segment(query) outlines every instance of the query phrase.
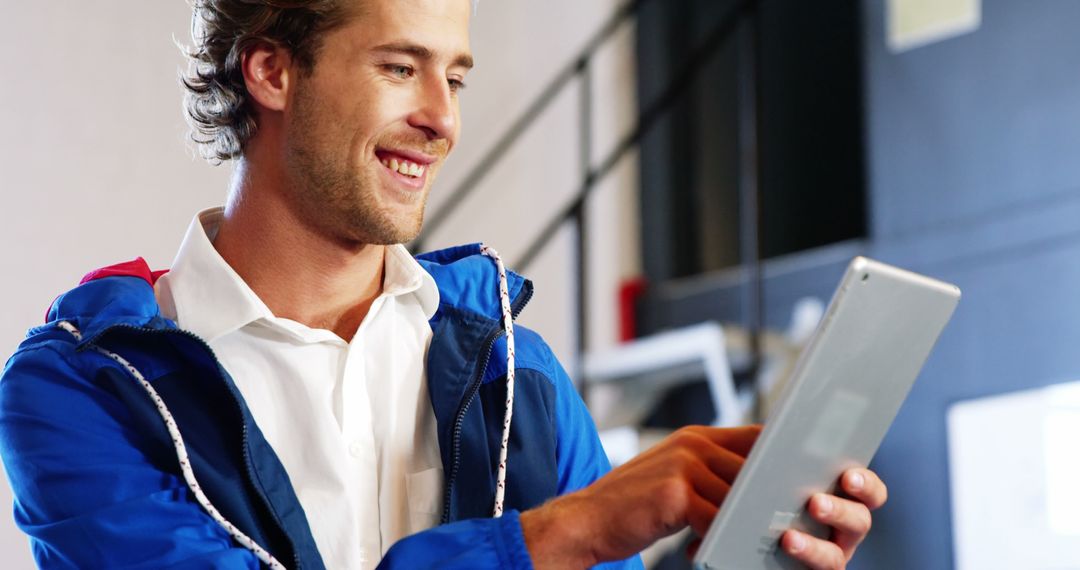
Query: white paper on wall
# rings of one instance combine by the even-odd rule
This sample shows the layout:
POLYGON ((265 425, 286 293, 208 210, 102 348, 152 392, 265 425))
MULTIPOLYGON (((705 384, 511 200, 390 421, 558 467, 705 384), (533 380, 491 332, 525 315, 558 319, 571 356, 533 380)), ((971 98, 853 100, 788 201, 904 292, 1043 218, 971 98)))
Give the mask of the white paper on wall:
POLYGON ((887 0, 886 13, 887 46, 894 52, 901 52, 975 31, 981 24, 981 0, 887 0))

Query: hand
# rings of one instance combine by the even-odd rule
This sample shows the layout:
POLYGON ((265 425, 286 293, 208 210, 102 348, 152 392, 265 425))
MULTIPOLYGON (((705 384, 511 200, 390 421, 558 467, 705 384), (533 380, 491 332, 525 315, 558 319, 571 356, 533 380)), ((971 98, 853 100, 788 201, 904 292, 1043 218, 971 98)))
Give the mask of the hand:
POLYGON ((658 539, 690 526, 699 537, 704 536, 761 430, 760 426, 732 428, 694 426, 681 429, 658 444, 584 489, 555 499, 520 516, 526 544, 535 568, 585 568, 604 561, 620 560, 635 554, 658 539))
POLYGON ((887 501, 887 488, 876 474, 866 469, 851 469, 842 475, 839 486, 850 499, 823 494, 816 494, 809 500, 808 509, 811 517, 833 528, 831 543, 795 530, 789 530, 781 537, 781 546, 785 552, 815 570, 839 570, 845 568, 858 546, 866 536, 871 526, 871 511, 880 507, 887 501))

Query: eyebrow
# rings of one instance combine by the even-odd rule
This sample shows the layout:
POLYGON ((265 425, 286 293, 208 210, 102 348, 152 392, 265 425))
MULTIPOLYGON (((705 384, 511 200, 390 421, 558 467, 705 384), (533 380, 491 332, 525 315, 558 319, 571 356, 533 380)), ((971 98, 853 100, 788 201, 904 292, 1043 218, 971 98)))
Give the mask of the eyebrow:
MULTIPOLYGON (((372 49, 377 52, 402 54, 412 56, 418 59, 430 61, 435 57, 433 51, 425 46, 404 42, 394 42, 381 45, 372 49)), ((467 53, 461 53, 454 58, 453 65, 471 69, 474 65, 473 57, 467 53)))

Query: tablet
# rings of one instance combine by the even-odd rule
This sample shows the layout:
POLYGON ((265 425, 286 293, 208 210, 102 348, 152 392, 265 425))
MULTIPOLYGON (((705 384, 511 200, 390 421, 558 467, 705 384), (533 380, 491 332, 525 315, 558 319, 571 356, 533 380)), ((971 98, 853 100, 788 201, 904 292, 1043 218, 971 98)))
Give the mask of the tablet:
POLYGON ((813 521, 805 511, 809 498, 816 492, 835 492, 839 476, 850 467, 867 467, 960 298, 958 287, 861 257, 852 260, 815 334, 799 358, 792 377, 704 539, 693 563, 700 570, 762 570, 803 568, 779 548, 779 539, 785 530, 793 528, 827 539, 828 528, 813 521))

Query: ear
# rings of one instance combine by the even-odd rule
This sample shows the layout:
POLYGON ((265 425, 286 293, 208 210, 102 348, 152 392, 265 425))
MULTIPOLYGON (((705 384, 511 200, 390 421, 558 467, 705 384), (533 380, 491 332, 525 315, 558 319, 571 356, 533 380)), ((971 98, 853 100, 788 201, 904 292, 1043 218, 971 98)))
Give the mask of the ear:
POLYGON ((290 86, 291 54, 287 49, 268 42, 260 42, 241 53, 241 66, 247 90, 252 100, 260 106, 272 111, 284 111, 290 86))

